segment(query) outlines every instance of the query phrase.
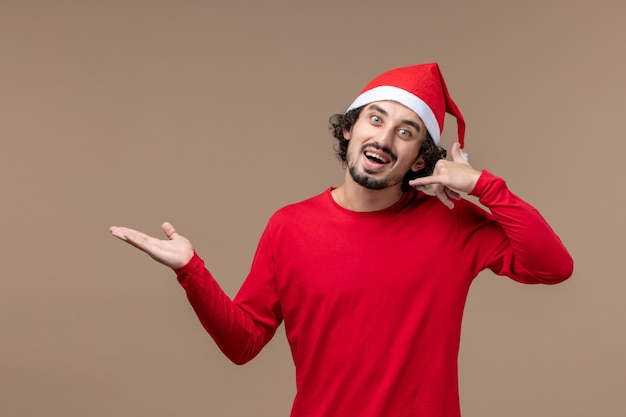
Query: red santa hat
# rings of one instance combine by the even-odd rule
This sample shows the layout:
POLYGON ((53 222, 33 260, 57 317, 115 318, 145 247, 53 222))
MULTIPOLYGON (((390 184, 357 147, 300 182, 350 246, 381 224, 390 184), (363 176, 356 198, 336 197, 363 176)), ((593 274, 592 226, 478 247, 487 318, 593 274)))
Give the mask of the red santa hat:
POLYGON ((413 110, 422 120, 436 145, 440 147, 440 137, 443 130, 445 113, 449 113, 457 119, 458 139, 462 149, 464 145, 465 121, 459 109, 450 97, 444 80, 437 63, 429 63, 393 69, 378 76, 366 86, 345 112, 376 101, 390 100, 398 102, 413 110))

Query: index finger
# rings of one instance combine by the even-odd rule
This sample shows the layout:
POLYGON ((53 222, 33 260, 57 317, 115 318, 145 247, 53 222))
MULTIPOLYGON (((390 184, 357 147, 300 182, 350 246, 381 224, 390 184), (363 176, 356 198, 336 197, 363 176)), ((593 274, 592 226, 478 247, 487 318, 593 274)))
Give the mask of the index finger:
POLYGON ((130 228, 115 226, 109 228, 111 234, 116 237, 127 242, 132 243, 143 241, 147 241, 153 238, 146 234, 136 230, 130 228))
POLYGON ((431 185, 442 184, 445 182, 445 178, 440 175, 432 175, 430 176, 420 177, 409 181, 408 184, 411 186, 415 187, 431 185))

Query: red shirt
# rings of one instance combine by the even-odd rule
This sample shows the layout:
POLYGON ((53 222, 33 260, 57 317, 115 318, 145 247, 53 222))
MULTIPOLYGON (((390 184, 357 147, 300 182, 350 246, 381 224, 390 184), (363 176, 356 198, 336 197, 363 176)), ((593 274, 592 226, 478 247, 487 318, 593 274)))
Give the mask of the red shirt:
POLYGON ((262 236, 248 276, 233 302, 220 288, 197 255, 184 267, 176 271, 192 305, 204 326, 224 353, 234 362, 240 364, 251 360, 271 338, 283 320, 295 364, 297 393, 291 417, 456 417, 460 415, 457 376, 457 362, 463 310, 471 282, 481 270, 488 269, 521 282, 554 284, 570 277, 573 267, 572 259, 554 232, 534 208, 511 193, 503 180, 484 171, 473 192, 490 213, 466 200, 456 201, 451 211, 434 197, 414 190, 406 192, 397 203, 386 209, 373 212, 354 212, 343 208, 334 202, 329 189, 315 197, 280 209, 271 218, 262 236))

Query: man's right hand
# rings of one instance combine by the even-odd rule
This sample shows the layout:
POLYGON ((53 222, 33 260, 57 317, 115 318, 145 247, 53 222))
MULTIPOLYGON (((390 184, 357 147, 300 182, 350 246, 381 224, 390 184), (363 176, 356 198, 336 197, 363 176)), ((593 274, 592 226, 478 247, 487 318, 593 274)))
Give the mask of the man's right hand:
POLYGON ((187 264, 193 256, 194 250, 190 241, 186 238, 178 234, 174 228, 170 223, 164 222, 161 227, 168 239, 162 240, 145 234, 136 230, 124 227, 113 226, 109 229, 112 235, 124 241, 146 253, 155 260, 173 269, 179 268, 187 264))

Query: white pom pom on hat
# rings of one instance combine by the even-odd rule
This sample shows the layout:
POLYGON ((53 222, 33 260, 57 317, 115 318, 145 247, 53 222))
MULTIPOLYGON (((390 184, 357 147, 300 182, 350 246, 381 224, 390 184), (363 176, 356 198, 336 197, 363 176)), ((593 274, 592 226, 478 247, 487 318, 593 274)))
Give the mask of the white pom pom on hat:
POLYGON ((370 82, 362 91, 348 108, 346 112, 373 102, 388 100, 399 102, 414 111, 422 120, 436 145, 440 147, 440 137, 443 130, 445 113, 449 113, 457 119, 458 139, 462 149, 464 147, 465 121, 458 107, 450 97, 443 77, 437 63, 429 63, 397 68, 383 73, 370 82))

